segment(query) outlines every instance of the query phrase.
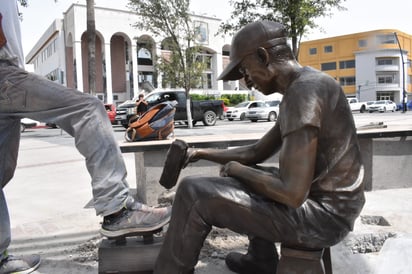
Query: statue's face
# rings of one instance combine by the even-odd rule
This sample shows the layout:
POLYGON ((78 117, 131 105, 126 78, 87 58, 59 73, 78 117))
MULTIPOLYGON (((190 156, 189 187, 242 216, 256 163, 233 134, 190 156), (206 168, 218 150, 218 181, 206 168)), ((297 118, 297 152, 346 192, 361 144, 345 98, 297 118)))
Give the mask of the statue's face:
POLYGON ((274 93, 278 88, 276 82, 276 75, 266 64, 266 63, 254 54, 252 54, 245 57, 242 61, 240 65, 239 72, 243 75, 248 88, 252 88, 253 87, 258 90, 262 92, 263 94, 268 95, 274 93))

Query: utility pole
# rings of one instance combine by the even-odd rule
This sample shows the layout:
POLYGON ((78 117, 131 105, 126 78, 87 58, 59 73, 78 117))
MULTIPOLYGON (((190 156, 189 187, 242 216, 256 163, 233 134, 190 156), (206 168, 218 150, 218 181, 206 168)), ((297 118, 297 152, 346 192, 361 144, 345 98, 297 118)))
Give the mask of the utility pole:
POLYGON ((405 81, 405 70, 404 65, 405 67, 405 62, 403 56, 403 52, 396 32, 394 32, 395 37, 397 41, 401 57, 402 69, 402 77, 403 81, 402 85, 403 89, 402 100, 402 106, 403 108, 402 113, 405 113, 406 111, 406 98, 405 81))

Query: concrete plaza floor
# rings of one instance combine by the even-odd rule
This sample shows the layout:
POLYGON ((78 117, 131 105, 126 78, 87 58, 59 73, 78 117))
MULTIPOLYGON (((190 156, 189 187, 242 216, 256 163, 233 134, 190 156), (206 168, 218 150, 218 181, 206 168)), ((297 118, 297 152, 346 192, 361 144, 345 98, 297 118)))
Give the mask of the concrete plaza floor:
MULTIPOLYGON (((74 147, 72 138, 58 130, 44 130, 29 137, 22 135, 20 153, 16 173, 10 184, 5 187, 12 224, 12 238, 11 252, 18 254, 40 253, 44 261, 36 273, 84 274, 98 272, 96 248, 101 238, 98 232, 102 218, 96 216, 93 209, 85 207, 91 198, 90 177, 86 170, 84 160, 74 147)), ((358 273, 363 274, 373 274, 412 273, 412 187, 371 191, 366 193, 366 203, 361 215, 383 217, 390 225, 370 224, 363 224, 360 217, 356 223, 354 231, 348 236, 348 240, 332 248, 332 259, 334 274, 358 273), (381 251, 362 254, 354 254, 349 245, 360 239, 375 244, 380 235, 388 235, 393 235, 385 243, 381 251)), ((248 238, 228 233, 228 237, 210 239, 208 245, 209 249, 222 251, 203 255, 196 269, 196 274, 232 274, 224 265, 224 255, 233 250, 245 251, 248 238)), ((132 154, 124 154, 125 160, 128 170, 134 170, 134 159, 132 154)), ((135 182, 134 172, 129 172, 129 182, 135 182)), ((405 172, 411 172, 409 167, 405 172)), ((226 233, 220 231, 217 235, 226 233)))

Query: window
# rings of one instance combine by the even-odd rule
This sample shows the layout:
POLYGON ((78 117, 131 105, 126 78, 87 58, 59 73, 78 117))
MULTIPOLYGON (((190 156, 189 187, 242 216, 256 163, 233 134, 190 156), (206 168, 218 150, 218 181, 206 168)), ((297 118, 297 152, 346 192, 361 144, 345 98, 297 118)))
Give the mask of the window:
POLYGON ((139 83, 148 82, 152 84, 153 84, 153 72, 147 71, 139 71, 138 75, 138 79, 139 83))
POLYGON ((206 68, 208 69, 212 69, 212 56, 210 55, 206 55, 208 56, 204 56, 204 60, 206 64, 206 68))
POLYGON ((212 62, 212 54, 203 53, 199 53, 196 57, 196 61, 201 63, 205 64, 205 69, 207 70, 211 70, 213 69, 212 62))
POLYGON ((395 79, 394 81, 395 76, 393 75, 379 75, 377 76, 378 80, 378 84, 390 84, 395 83, 395 79))
POLYGON ((358 46, 361 47, 367 47, 367 40, 363 39, 359 40, 358 41, 358 46))
POLYGON ((146 65, 150 66, 153 65, 153 61, 151 52, 150 51, 148 48, 143 47, 139 49, 137 54, 138 56, 138 65, 146 65))
POLYGON ((212 82, 213 76, 212 78, 213 68, 213 55, 207 52, 200 52, 196 57, 196 61, 199 62, 203 63, 205 66, 205 70, 204 70, 200 80, 200 83, 197 84, 196 88, 205 89, 212 89, 212 82))
POLYGON ((324 71, 332 70, 336 70, 336 62, 331 62, 327 63, 322 63, 321 66, 321 70, 324 71))
POLYGON ((394 44, 396 43, 396 39, 394 34, 389 34, 385 35, 377 35, 377 43, 380 44, 394 44))
POLYGON ((59 73, 59 69, 56 69, 52 71, 46 75, 44 76, 48 79, 52 81, 57 81, 58 79, 59 73))
POLYGON ((208 72, 204 72, 206 73, 203 73, 200 79, 199 84, 198 82, 196 86, 192 86, 195 88, 202 89, 212 89, 212 73, 208 72))
POLYGON ((382 59, 377 59, 377 65, 392 65, 394 64, 394 60, 393 59, 385 58, 380 58, 382 59))
POLYGON ((309 51, 309 55, 316 55, 317 53, 317 48, 310 48, 309 51))
POLYGON ((333 52, 333 47, 330 45, 324 47, 324 51, 325 53, 329 53, 333 52))
POLYGON ((354 86, 356 83, 356 78, 354 77, 343 77, 339 78, 340 85, 343 86, 354 86))
POLYGON ((394 92, 392 91, 377 91, 376 98, 377 96, 377 100, 389 100, 394 101, 394 92))
POLYGON ((347 60, 345 61, 340 61, 339 64, 339 68, 342 69, 355 68, 355 60, 347 60))
POLYGON ((203 80, 203 88, 206 89, 211 89, 212 87, 212 74, 210 73, 205 73, 203 77, 202 76, 203 80))

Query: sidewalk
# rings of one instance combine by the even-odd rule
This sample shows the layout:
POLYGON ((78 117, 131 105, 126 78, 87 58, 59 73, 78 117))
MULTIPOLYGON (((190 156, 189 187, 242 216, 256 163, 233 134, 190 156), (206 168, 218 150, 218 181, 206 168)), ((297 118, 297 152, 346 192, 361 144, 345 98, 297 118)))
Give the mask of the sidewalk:
MULTIPOLYGON (((412 188, 402 189, 379 190, 366 193, 366 203, 361 216, 379 216, 384 218, 391 226, 362 224, 360 219, 356 222, 355 229, 344 242, 332 248, 333 274, 357 273, 361 274, 384 273, 409 273, 412 268, 412 201, 412 188), (353 254, 347 244, 353 243, 354 239, 371 240, 370 245, 379 245, 379 235, 391 235, 395 236, 387 240, 382 252, 376 252, 364 254, 353 254), (393 254, 399 252, 405 255, 393 254), (381 271, 374 271, 378 267, 381 271), (400 270, 393 272, 395 268, 400 270), (388 272, 382 272, 385 268, 388 272)), ((75 213, 18 225, 13 228, 13 242, 11 251, 15 253, 41 253, 43 261, 37 273, 85 274, 98 272, 97 249, 101 237, 98 233, 100 218, 96 217, 93 209, 84 209, 79 212, 75 213)), ((234 250, 246 251, 247 238, 224 230, 213 230, 208 239, 202 252, 200 261, 196 269, 196 274, 227 274, 232 273, 224 266, 224 258, 227 253, 234 250)))

